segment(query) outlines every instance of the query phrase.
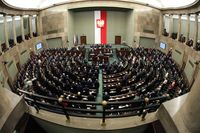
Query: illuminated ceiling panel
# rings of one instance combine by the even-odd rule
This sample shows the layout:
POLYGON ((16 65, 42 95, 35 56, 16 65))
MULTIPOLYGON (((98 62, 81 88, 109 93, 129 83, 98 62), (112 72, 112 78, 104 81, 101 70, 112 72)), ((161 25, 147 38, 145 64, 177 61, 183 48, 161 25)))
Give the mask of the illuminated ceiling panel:
POLYGON ((68 0, 5 0, 3 1, 9 5, 13 6, 13 7, 29 9, 40 9, 45 8, 51 6, 55 4, 58 4, 70 1, 68 0))
POLYGON ((140 3, 148 4, 149 5, 159 8, 175 8, 184 7, 192 4, 196 2, 196 0, 134 0, 140 3))
MULTIPOLYGON (((20 8, 37 9, 42 9, 47 7, 52 6, 55 4, 59 4, 72 1, 80 1, 78 0, 2 0, 5 2, 9 5, 20 8)), ((128 1, 135 2, 145 4, 147 4, 154 7, 161 8, 178 8, 187 6, 195 3, 198 0, 125 0, 128 1)))

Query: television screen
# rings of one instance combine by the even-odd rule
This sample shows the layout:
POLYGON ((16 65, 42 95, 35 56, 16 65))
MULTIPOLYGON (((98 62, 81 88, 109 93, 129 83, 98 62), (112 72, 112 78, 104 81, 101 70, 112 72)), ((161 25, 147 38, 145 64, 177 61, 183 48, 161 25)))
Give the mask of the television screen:
POLYGON ((166 44, 162 42, 160 42, 160 47, 161 49, 165 49, 166 48, 166 44))
POLYGON ((42 48, 42 43, 38 43, 37 45, 36 43, 36 50, 38 50, 42 48))

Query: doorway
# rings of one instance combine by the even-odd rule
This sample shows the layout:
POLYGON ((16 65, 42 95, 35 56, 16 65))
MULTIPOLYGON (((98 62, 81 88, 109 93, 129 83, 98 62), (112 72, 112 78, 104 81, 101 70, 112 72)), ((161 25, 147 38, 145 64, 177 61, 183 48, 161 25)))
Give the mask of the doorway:
POLYGON ((115 44, 121 44, 121 36, 115 36, 115 44))
POLYGON ((83 44, 87 44, 86 37, 87 36, 80 36, 80 44, 82 45, 83 44))

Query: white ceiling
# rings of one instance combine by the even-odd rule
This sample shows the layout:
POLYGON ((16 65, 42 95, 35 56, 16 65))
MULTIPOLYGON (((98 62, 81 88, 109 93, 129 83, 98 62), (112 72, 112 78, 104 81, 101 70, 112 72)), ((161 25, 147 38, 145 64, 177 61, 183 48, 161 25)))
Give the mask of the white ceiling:
MULTIPOLYGON (((67 2, 74 1, 76 0, 2 0, 5 2, 9 5, 20 8, 37 9, 42 9, 51 6, 55 4, 65 3, 67 2)), ((159 8, 177 8, 186 6, 194 3, 197 0, 127 0, 130 1, 146 4, 159 8)))

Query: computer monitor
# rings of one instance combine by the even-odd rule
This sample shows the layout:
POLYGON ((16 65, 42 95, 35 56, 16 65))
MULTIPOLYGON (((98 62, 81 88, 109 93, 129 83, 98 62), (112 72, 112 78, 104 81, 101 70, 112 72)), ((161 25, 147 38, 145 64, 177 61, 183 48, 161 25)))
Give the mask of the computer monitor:
POLYGON ((160 47, 161 49, 165 49, 166 48, 166 44, 162 42, 160 42, 160 47))
POLYGON ((37 45, 36 43, 36 50, 38 50, 42 49, 42 43, 38 43, 37 45))

